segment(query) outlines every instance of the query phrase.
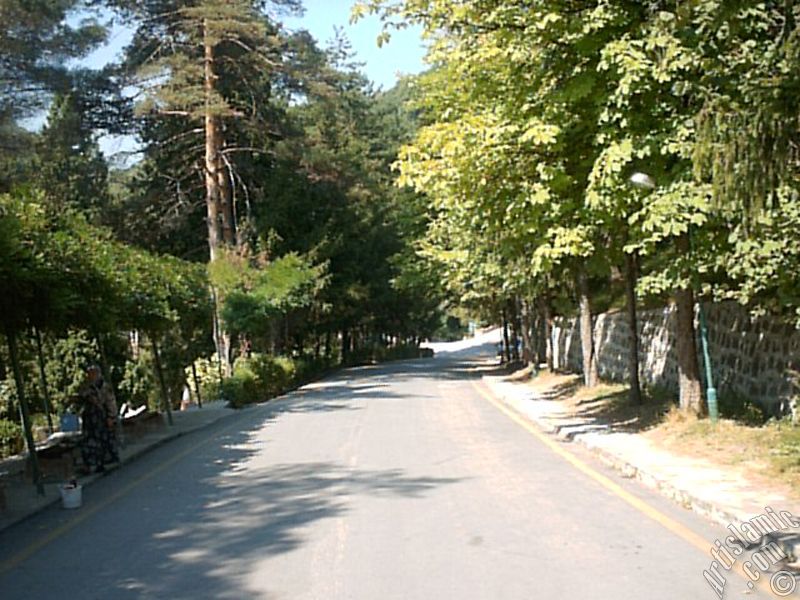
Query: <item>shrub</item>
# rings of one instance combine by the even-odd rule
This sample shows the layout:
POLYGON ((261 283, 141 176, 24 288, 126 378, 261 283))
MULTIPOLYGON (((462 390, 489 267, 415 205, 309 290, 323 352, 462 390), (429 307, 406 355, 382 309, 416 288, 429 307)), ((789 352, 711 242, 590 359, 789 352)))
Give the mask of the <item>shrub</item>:
POLYGON ((294 359, 296 384, 301 384, 313 380, 326 372, 332 368, 337 364, 334 360, 321 357, 317 358, 311 357, 300 357, 294 359))
POLYGON ((24 448, 24 439, 22 427, 15 422, 5 419, 0 419, 0 457, 4 457, 20 453, 24 448))
POLYGON ((297 367, 294 359, 287 357, 277 357, 273 359, 274 365, 272 371, 274 375, 272 382, 268 382, 268 387, 276 396, 293 388, 297 383, 298 378, 297 367))
POLYGON ((118 400, 120 404, 125 403, 134 408, 148 404, 148 400, 155 397, 157 392, 151 366, 141 353, 137 361, 126 360, 122 379, 119 384, 118 388, 119 396, 118 400))
POLYGON ((233 376, 225 380, 223 387, 224 397, 236 408, 252 403, 261 402, 280 395, 320 375, 330 366, 329 362, 323 359, 294 358, 255 353, 248 358, 239 358, 235 363, 233 376))
POLYGON ((222 384, 222 391, 224 398, 228 400, 233 407, 237 408, 268 399, 262 395, 263 390, 255 373, 246 366, 242 365, 238 361, 232 376, 224 380, 222 384))
MULTIPOLYGON (((322 358, 273 356, 268 354, 255 353, 247 358, 241 357, 235 361, 233 376, 225 380, 222 387, 223 395, 234 407, 240 407, 250 404, 264 401, 282 394, 319 376, 332 367, 334 363, 328 359, 322 358)), ((375 347, 362 349, 350 356, 350 364, 368 363, 387 360, 410 359, 432 356, 431 352, 413 345, 403 345, 393 348, 375 347)), ((198 365, 198 374, 205 384, 206 380, 200 373, 209 373, 198 365)))
POLYGON ((295 368, 291 359, 283 357, 275 357, 265 354, 254 354, 244 362, 256 375, 265 397, 272 397, 281 393, 290 388, 294 381, 295 372, 295 368))
POLYGON ((416 345, 400 345, 393 348, 391 348, 383 360, 403 360, 423 358, 428 358, 433 356, 431 349, 423 349, 416 345))
MULTIPOLYGON (((220 375, 219 358, 215 353, 208 357, 200 357, 195 360, 195 367, 201 391, 203 402, 213 401, 219 399, 221 394, 224 395, 224 390, 220 390, 220 375)), ((188 382, 194 395, 194 383, 191 365, 184 369, 185 380, 188 382)))
POLYGON ((767 421, 768 416, 762 407, 751 400, 739 394, 727 394, 719 399, 719 411, 721 417, 734 420, 749 426, 761 426, 767 421))
POLYGON ((392 347, 378 346, 361 348, 350 354, 347 362, 352 365, 369 364, 377 362, 384 362, 396 360, 404 360, 433 357, 433 352, 429 349, 425 349, 413 344, 402 344, 392 347))

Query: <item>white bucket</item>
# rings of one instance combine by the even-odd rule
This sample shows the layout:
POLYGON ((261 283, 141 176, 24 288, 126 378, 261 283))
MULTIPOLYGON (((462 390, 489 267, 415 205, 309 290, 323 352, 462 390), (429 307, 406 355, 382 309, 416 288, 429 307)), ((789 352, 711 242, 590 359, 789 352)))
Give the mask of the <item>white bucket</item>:
POLYGON ((61 485, 59 488, 62 500, 62 505, 64 509, 75 509, 82 506, 82 486, 79 484, 75 486, 69 485, 61 485))

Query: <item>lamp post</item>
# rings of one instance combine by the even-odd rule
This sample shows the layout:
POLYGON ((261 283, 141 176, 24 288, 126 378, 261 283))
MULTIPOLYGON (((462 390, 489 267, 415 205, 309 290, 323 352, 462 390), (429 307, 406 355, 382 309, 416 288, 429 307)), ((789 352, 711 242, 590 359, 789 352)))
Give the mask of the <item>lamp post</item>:
MULTIPOLYGON (((707 324, 702 303, 698 301, 698 307, 701 345, 702 349, 706 380, 706 397, 708 406, 709 416, 712 423, 717 423, 719 414, 717 391, 714 386, 713 373, 709 348, 709 340, 707 324)), ((636 172, 631 176, 629 180, 632 185, 637 188, 652 191, 656 189, 657 185, 653 178, 646 173, 636 172)), ((691 239, 691 229, 689 229, 690 241, 691 239)))

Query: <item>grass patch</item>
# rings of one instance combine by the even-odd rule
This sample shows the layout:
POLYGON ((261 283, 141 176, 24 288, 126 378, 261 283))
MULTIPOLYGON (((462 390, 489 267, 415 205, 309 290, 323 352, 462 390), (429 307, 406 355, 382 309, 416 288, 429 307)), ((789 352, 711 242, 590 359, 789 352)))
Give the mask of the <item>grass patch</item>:
POLYGON ((730 419, 720 419, 716 426, 707 419, 701 419, 674 408, 660 426, 648 434, 649 438, 673 452, 687 456, 703 458, 711 462, 723 465, 742 467, 750 474, 757 474, 765 478, 780 481, 788 485, 794 493, 800 493, 800 428, 792 426, 788 420, 770 421, 762 425, 752 425, 730 419))

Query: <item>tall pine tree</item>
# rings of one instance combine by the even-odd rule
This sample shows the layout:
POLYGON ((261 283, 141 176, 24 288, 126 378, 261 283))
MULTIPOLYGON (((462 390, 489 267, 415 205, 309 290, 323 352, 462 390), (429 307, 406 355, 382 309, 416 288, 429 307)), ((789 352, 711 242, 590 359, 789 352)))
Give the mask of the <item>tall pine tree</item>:
MULTIPOLYGON (((151 120, 179 119, 182 131, 159 142, 164 147, 198 138, 203 142, 189 148, 203 147, 202 159, 197 160, 204 186, 207 232, 210 260, 214 261, 238 246, 235 195, 238 179, 232 154, 253 149, 230 144, 225 135, 237 120, 258 119, 264 89, 264 73, 280 69, 282 65, 283 39, 264 11, 268 4, 297 7, 295 0, 271 2, 247 0, 217 0, 175 1, 152 0, 132 4, 125 2, 121 8, 136 20, 137 31, 128 53, 128 66, 136 74, 144 99, 138 106, 139 113, 151 120)), ((217 339, 218 352, 230 369, 230 342, 225 332, 218 332, 217 339)))

